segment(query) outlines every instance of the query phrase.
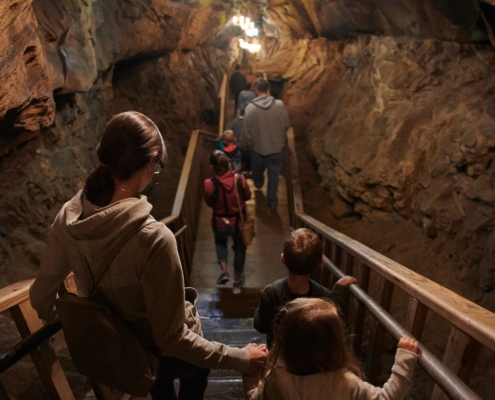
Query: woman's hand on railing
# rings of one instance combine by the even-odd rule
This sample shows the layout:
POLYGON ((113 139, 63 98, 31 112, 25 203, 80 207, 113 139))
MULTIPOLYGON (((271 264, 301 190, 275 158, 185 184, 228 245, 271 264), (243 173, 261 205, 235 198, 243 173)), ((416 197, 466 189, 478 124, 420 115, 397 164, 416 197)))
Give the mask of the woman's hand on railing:
POLYGON ((414 339, 410 337, 404 337, 400 339, 397 347, 402 349, 407 350, 413 353, 418 354, 418 342, 414 339))

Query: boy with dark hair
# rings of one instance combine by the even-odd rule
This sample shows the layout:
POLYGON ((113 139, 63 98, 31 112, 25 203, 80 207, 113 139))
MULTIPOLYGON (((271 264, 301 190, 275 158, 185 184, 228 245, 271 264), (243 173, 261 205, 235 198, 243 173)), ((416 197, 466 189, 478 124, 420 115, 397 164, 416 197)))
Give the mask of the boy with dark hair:
POLYGON ((305 228, 301 228, 292 232, 284 245, 284 250, 281 256, 282 263, 286 265, 290 276, 278 280, 266 287, 263 291, 260 299, 259 306, 254 315, 254 327, 258 332, 267 334, 267 347, 271 348, 274 337, 272 324, 280 308, 290 301, 300 297, 327 298, 332 300, 340 311, 344 310, 349 285, 358 281, 352 276, 346 276, 337 281, 332 290, 327 289, 308 277, 314 270, 322 265, 323 249, 321 241, 315 233, 305 228))

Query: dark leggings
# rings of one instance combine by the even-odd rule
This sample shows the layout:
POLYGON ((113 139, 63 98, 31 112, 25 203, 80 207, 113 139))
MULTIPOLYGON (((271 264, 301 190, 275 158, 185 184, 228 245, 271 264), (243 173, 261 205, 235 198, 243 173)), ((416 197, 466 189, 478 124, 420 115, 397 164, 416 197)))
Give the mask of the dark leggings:
POLYGON ((181 360, 171 357, 161 357, 157 380, 151 390, 150 393, 153 400, 202 400, 208 381, 208 376, 211 370, 201 368, 181 360), (178 397, 175 391, 174 381, 177 377, 180 382, 180 387, 178 397))

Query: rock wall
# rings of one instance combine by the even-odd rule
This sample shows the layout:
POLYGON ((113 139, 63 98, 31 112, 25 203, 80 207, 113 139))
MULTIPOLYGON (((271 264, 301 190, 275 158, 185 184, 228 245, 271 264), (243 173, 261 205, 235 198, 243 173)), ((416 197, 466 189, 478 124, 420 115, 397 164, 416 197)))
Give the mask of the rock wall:
MULTIPOLYGON (((327 37, 281 40, 279 51, 270 60, 259 60, 254 68, 285 81, 283 98, 288 106, 302 156, 303 182, 309 208, 315 197, 314 187, 319 185, 325 189, 324 200, 318 204, 332 212, 327 221, 346 231, 345 221, 363 220, 377 227, 384 221, 409 228, 412 221, 416 230, 422 230, 424 247, 434 247, 440 258, 448 260, 435 275, 435 279, 457 291, 460 286, 447 277, 443 282, 442 275, 453 276, 472 285, 471 293, 462 292, 473 300, 481 299, 477 288, 488 293, 495 287, 494 248, 494 205, 495 112, 493 97, 495 87, 494 68, 495 54, 492 47, 486 44, 460 43, 459 31, 469 36, 467 26, 455 25, 454 7, 448 20, 451 28, 442 30, 444 36, 456 41, 442 41, 436 27, 423 21, 423 36, 439 37, 432 39, 368 35, 359 35, 341 40, 329 40, 337 35, 316 29, 317 36, 323 32, 327 37)), ((281 5, 272 10, 272 20, 284 19, 281 5)), ((312 19, 322 24, 326 17, 317 12, 312 19)), ((331 2, 337 10, 342 10, 342 2, 331 2)), ((394 25, 407 26, 403 16, 394 25)), ((373 232, 374 236, 385 238, 386 232, 373 232)), ((375 10, 392 7, 387 1, 375 10)), ((495 302, 491 298, 489 307, 495 310, 495 302)), ((409 245, 412 253, 416 244, 413 240, 409 245)), ((379 249, 387 254, 385 242, 379 249)), ((411 7, 417 7, 420 2, 411 2, 411 7)), ((366 235, 360 235, 359 239, 366 241, 366 235)), ((310 7, 305 0, 304 9, 310 7)))
POLYGON ((213 37, 205 33, 217 30, 230 6, 217 0, 172 2, 149 0, 99 2, 80 0, 11 0, 0 3, 0 194, 0 287, 35 275, 47 238, 48 228, 62 204, 73 196, 96 165, 95 147, 107 121, 116 113, 131 109, 146 113, 157 123, 172 152, 166 168, 149 194, 156 218, 163 218, 170 212, 190 132, 201 123, 201 111, 215 106, 226 56, 212 48, 213 37))

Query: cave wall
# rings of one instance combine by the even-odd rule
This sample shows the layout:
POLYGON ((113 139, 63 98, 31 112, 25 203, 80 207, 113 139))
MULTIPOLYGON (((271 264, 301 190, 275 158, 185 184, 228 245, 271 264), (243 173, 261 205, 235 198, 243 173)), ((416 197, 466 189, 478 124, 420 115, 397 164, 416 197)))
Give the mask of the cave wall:
MULTIPOLYGON (((445 276, 454 275, 475 288, 467 297, 479 301, 478 290, 490 291, 495 287, 494 206, 495 143, 494 72, 495 54, 480 24, 479 9, 467 2, 418 1, 408 2, 325 2, 319 9, 316 2, 295 0, 288 3, 276 3, 266 11, 283 36, 273 58, 254 61, 255 69, 285 81, 283 99, 288 106, 299 150, 308 155, 299 158, 304 170, 302 185, 308 194, 316 184, 324 188, 332 222, 361 219, 371 223, 391 219, 407 228, 411 222, 423 233, 423 239, 448 259, 448 263, 430 268, 440 268, 445 276), (298 24, 296 14, 314 27, 298 35, 298 24), (311 162, 319 172, 311 176, 311 162), (438 12, 443 18, 435 19, 438 12)), ((419 251, 412 240, 409 244, 411 251, 419 251)), ((375 236, 384 236, 384 232, 374 232, 375 236)), ((337 224, 345 231, 345 223, 337 224)))
MULTIPOLYGON (((451 256, 456 267, 475 284, 487 291, 493 287, 492 209, 493 109, 492 49, 487 43, 487 29, 473 0, 364 1, 271 0, 264 11, 281 38, 265 57, 254 62, 254 68, 285 80, 284 99, 288 105, 300 146, 317 167, 318 174, 305 174, 306 189, 321 184, 330 194, 330 209, 335 219, 358 217, 372 222, 393 214, 413 223, 429 238, 445 238, 444 251, 451 256)), ((35 272, 46 237, 47 228, 57 210, 81 185, 95 164, 94 145, 110 115, 130 108, 143 112, 156 121, 170 145, 172 156, 160 184, 150 194, 150 198, 164 195, 166 202, 154 205, 158 218, 166 215, 171 203, 189 133, 198 124, 201 110, 214 107, 222 71, 228 63, 228 55, 213 47, 213 34, 225 23, 233 5, 220 0, 194 1, 135 0, 98 2, 79 0, 5 0, 0 6, 0 63, 3 69, 0 75, 0 265, 8 272, 1 277, 8 283, 35 272)))
POLYGON ((47 239, 48 229, 60 207, 84 185, 85 178, 97 165, 95 146, 106 123, 116 113, 131 109, 146 113, 157 123, 170 149, 170 157, 166 167, 149 194, 156 218, 163 218, 170 212, 190 132, 200 124, 201 111, 215 106, 222 75, 227 59, 226 55, 213 49, 210 44, 213 39, 209 33, 218 29, 230 5, 217 0, 172 2, 159 0, 113 1, 100 2, 81 0, 8 0, 0 4, 0 221, 0 287, 35 275, 47 239))

